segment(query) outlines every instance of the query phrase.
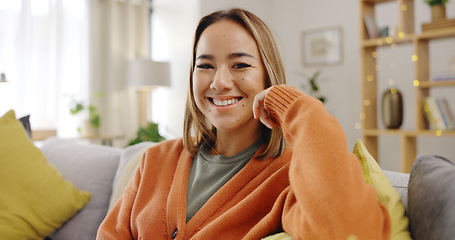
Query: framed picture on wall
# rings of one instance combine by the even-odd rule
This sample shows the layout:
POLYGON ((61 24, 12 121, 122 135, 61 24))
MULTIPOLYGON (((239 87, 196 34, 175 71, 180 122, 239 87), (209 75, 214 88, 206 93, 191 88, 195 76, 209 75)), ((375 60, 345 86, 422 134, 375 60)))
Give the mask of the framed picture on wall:
POLYGON ((313 65, 320 65, 337 64, 341 63, 342 57, 342 31, 340 27, 333 27, 321 29, 302 32, 302 62, 304 66, 313 65))

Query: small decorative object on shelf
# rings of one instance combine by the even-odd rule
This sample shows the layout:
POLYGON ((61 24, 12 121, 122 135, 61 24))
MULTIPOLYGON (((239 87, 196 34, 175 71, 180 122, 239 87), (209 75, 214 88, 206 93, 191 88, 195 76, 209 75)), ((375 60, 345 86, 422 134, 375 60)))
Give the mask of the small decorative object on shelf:
POLYGON ((368 35, 369 38, 372 39, 381 37, 381 31, 377 25, 375 17, 371 15, 365 15, 364 18, 364 22, 368 35))
POLYGON ((402 95, 400 91, 393 87, 388 89, 383 93, 382 100, 382 119, 384 124, 386 128, 391 129, 397 129, 401 127, 403 120, 403 104, 402 95))
POLYGON ((436 29, 444 29, 454 28, 455 26, 455 19, 446 19, 446 8, 445 6, 448 1, 449 0, 425 0, 425 1, 431 8, 431 12, 432 20, 430 23, 426 23, 422 24, 422 30, 423 32, 436 29))
POLYGON ((443 19, 447 18, 446 17, 446 10, 445 6, 448 1, 449 0, 425 0, 425 1, 429 6, 430 4, 432 15, 432 19, 433 21, 443 19))

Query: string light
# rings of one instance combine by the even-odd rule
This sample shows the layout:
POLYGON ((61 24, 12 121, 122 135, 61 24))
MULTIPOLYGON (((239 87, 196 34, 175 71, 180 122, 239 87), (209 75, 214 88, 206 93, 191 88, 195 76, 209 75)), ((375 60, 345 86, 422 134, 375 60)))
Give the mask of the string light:
POLYGON ((370 106, 371 102, 369 99, 365 99, 364 102, 365 107, 366 106, 370 106))
POLYGON ((355 129, 360 130, 361 128, 361 124, 360 123, 356 123, 355 125, 355 129))
POLYGON ((401 7, 402 12, 403 11, 407 11, 408 9, 408 8, 406 4, 402 4, 401 7))
POLYGON ((391 37, 387 37, 386 40, 386 41, 387 44, 391 44, 392 42, 392 38, 391 37))
POLYGON ((414 86, 417 87, 421 84, 420 83, 419 80, 414 80, 413 83, 414 86))
POLYGON ((395 84, 394 80, 393 79, 389 79, 388 82, 389 85, 391 86, 395 84))
POLYGON ((412 55, 412 57, 411 58, 413 62, 419 61, 418 60, 418 56, 416 55, 412 55))
POLYGON ((373 76, 371 75, 367 75, 367 78, 366 78, 368 82, 372 82, 373 80, 373 76))

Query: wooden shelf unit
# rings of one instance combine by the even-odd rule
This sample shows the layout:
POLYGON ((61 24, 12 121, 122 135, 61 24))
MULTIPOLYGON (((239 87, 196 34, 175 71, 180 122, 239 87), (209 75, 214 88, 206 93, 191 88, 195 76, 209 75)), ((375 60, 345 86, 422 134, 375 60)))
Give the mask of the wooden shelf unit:
POLYGON ((455 87, 455 81, 449 81, 433 82, 430 80, 429 61, 429 42, 434 39, 449 38, 455 38, 455 29, 442 29, 427 31, 417 35, 414 32, 414 0, 360 0, 360 31, 361 55, 360 59, 361 69, 361 108, 362 140, 369 151, 374 158, 378 160, 378 137, 383 136, 396 136, 400 138, 401 155, 401 171, 409 173, 416 156, 417 148, 416 141, 417 137, 430 136, 440 136, 455 137, 455 131, 448 132, 434 131, 430 130, 423 113, 422 98, 429 96, 431 88, 444 87, 455 87), (376 61, 376 50, 381 47, 390 45, 391 44, 414 44, 414 53, 417 58, 414 62, 415 74, 414 84, 415 86, 415 93, 416 125, 415 129, 405 130, 380 130, 378 127, 378 95, 376 61), (364 22, 364 15, 375 16, 375 5, 386 2, 396 2, 398 5, 398 36, 369 39, 367 31, 364 22))

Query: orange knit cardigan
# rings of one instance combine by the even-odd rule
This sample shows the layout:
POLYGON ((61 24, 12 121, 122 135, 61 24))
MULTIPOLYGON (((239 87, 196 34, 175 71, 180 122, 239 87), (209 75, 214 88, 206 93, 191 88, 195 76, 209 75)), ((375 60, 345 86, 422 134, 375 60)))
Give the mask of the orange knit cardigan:
POLYGON ((107 216, 99 228, 97 239, 258 239, 283 230, 297 239, 346 239, 354 236, 358 239, 390 239, 390 222, 387 210, 376 199, 376 193, 373 187, 364 182, 358 160, 348 149, 344 133, 336 119, 328 113, 322 103, 289 86, 278 86, 271 90, 265 100, 265 106, 275 123, 282 128, 285 137, 290 146, 279 158, 265 160, 251 159, 247 165, 208 200, 198 212, 186 224, 186 194, 187 182, 193 157, 186 150, 181 139, 166 141, 147 150, 143 157, 140 167, 119 201, 107 216))

